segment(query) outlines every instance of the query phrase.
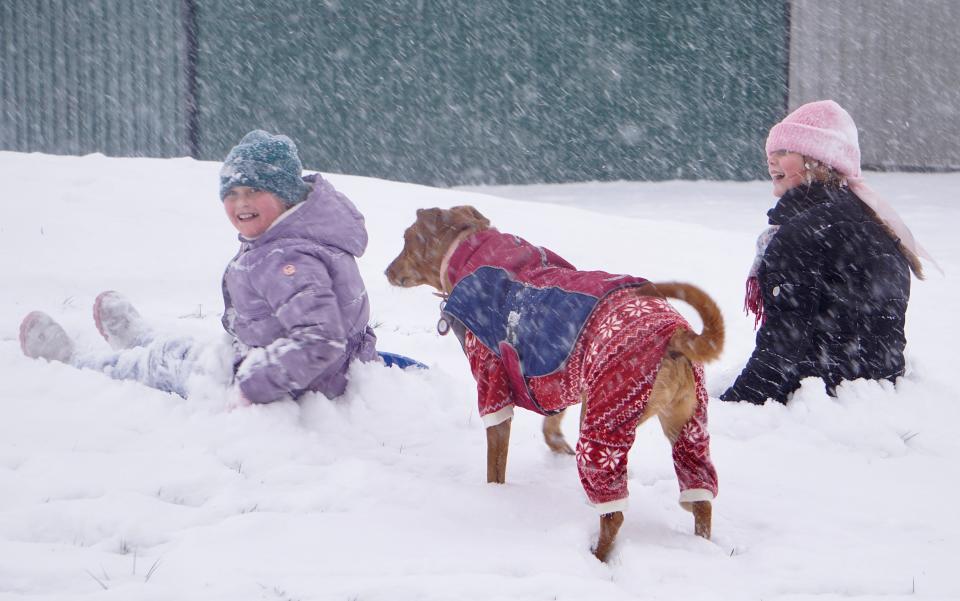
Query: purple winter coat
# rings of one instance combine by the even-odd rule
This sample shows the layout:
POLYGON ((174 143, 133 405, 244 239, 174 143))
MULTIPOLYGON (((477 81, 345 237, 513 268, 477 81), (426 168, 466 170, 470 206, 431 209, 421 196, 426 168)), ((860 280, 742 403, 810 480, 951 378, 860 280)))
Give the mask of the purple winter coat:
POLYGON ((318 391, 331 398, 343 393, 347 385, 346 372, 352 358, 366 361, 374 358, 376 337, 369 325, 369 300, 355 259, 365 251, 368 239, 363 217, 349 200, 318 174, 303 178, 314 186, 305 201, 282 215, 267 231, 253 241, 241 237, 241 249, 228 265, 223 278, 224 309, 223 326, 237 341, 236 379, 244 396, 254 403, 272 402, 286 395, 297 397, 307 391, 318 391))

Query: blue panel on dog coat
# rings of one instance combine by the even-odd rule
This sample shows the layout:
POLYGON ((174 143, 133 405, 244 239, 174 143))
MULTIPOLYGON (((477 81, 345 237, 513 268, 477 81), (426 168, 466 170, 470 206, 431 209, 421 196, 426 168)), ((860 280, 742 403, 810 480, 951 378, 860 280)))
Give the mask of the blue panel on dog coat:
POLYGON ((546 375, 559 369, 570 355, 583 326, 598 301, 597 297, 587 294, 567 291, 557 287, 541 288, 514 280, 505 269, 483 265, 457 283, 446 302, 443 310, 462 322, 489 349, 500 357, 499 344, 504 341, 516 349, 524 377, 532 377, 546 375))

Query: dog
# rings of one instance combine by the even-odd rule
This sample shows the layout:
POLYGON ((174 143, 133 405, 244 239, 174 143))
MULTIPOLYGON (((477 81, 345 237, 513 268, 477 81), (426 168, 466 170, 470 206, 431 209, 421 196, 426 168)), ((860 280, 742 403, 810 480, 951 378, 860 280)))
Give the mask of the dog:
POLYGON ((543 427, 544 439, 553 452, 574 453, 561 431, 562 410, 576 403, 581 404, 580 433, 576 454, 582 484, 600 514, 600 533, 592 552, 601 561, 607 561, 623 521, 626 496, 626 456, 639 424, 656 415, 673 447, 674 464, 681 487, 681 506, 693 513, 695 535, 711 538, 712 500, 716 493, 716 474, 709 457, 709 437, 706 430, 706 397, 701 364, 719 357, 724 341, 723 317, 713 300, 701 290, 687 283, 651 283, 638 277, 579 271, 553 252, 492 228, 489 220, 471 206, 417 210, 415 223, 404 231, 404 248, 384 271, 390 284, 401 287, 430 286, 445 298, 440 326, 451 326, 459 338, 478 384, 478 397, 487 432, 487 482, 504 484, 513 406, 518 405, 546 416, 543 427), (697 310, 703 322, 703 332, 697 335, 665 299, 682 299, 697 310))

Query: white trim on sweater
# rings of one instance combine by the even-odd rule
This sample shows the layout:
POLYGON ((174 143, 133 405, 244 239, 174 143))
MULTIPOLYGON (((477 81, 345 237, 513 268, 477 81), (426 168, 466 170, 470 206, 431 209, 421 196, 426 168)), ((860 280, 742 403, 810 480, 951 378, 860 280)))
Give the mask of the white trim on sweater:
POLYGON ((679 498, 679 502, 684 508, 689 510, 691 509, 688 505, 697 501, 712 501, 715 497, 713 493, 706 489, 696 488, 682 491, 679 498))
POLYGON ((512 418, 514 414, 514 405, 511 404, 493 413, 482 416, 482 418, 485 428, 489 428, 500 424, 512 418))
POLYGON ((626 510, 628 506, 628 498, 624 496, 624 498, 612 501, 597 504, 593 504, 595 509, 600 515, 616 512, 622 512, 626 510))

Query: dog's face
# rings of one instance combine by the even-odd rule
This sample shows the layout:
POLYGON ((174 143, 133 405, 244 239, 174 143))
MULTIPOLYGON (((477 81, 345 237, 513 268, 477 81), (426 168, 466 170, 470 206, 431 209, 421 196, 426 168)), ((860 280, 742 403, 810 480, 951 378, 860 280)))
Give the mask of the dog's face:
POLYGON ((393 285, 403 287, 412 287, 425 284, 433 287, 438 290, 443 290, 440 269, 444 255, 460 234, 470 230, 478 231, 489 227, 490 222, 472 206, 459 206, 448 209, 433 208, 417 210, 416 221, 404 231, 404 246, 401 252, 391 263, 385 271, 388 281, 393 285))

